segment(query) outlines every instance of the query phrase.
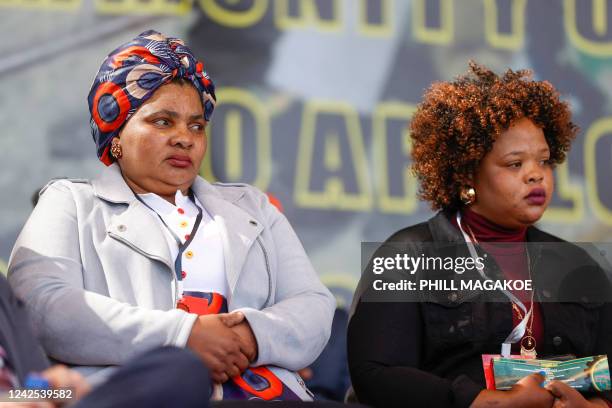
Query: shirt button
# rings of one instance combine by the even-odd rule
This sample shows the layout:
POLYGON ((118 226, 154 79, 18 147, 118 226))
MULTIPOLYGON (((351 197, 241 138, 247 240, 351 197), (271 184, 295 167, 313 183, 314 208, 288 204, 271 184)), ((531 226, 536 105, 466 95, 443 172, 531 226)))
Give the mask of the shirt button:
POLYGON ((187 274, 185 271, 181 271, 181 278, 184 279, 186 278, 187 274))
POLYGON ((188 222, 187 221, 183 221, 180 223, 180 227, 184 228, 188 226, 188 222))
POLYGON ((187 259, 191 259, 192 258, 194 254, 193 251, 189 250, 185 253, 185 255, 187 259))
POLYGON ((190 234, 186 234, 184 237, 185 241, 188 241, 190 238, 190 234))
POLYGON ((127 227, 124 225, 122 224, 118 226, 117 229, 119 232, 123 232, 127 230, 127 227))
POLYGON ((563 341, 562 337, 558 336, 554 336, 556 337, 553 337, 553 344, 556 348, 557 347, 561 345, 563 341))
POLYGON ((185 211, 181 208, 178 208, 177 210, 179 214, 184 214, 185 211))

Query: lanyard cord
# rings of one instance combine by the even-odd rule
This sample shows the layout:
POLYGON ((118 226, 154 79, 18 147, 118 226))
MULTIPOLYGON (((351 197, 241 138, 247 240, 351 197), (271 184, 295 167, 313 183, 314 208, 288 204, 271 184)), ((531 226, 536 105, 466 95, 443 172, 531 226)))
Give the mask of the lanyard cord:
MULTIPOLYGON (((534 291, 532 288, 530 308, 528 312, 525 305, 513 294, 509 291, 503 290, 501 291, 526 314, 518 325, 513 328, 513 329, 502 344, 501 353, 503 357, 508 357, 511 353, 511 345, 521 340, 525 333, 527 324, 532 316, 534 305, 534 291)), ((474 243, 479 244, 474 237, 470 237, 464 230, 461 223, 462 219, 460 211, 457 211, 456 220, 460 230, 468 247, 470 254, 475 261, 478 254, 474 245, 474 243)), ((476 267, 480 275, 485 279, 489 279, 484 272, 485 269, 476 267)), ((528 254, 527 253, 528 270, 530 279, 531 277, 531 262, 528 254)))

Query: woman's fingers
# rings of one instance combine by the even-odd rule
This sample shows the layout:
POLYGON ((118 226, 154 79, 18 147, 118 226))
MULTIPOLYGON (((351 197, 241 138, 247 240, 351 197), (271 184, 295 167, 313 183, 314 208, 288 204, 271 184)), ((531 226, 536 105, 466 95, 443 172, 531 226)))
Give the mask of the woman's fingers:
POLYGON ((578 399, 584 399, 580 393, 576 390, 565 383, 561 381, 551 381, 545 388, 548 390, 558 399, 562 400, 562 401, 578 399))
POLYGON ((561 381, 553 381, 545 387, 555 398, 555 403, 552 408, 583 408, 601 406, 605 407, 607 404, 603 401, 600 403, 594 400, 587 400, 580 392, 561 381))
POLYGON ((554 402, 554 396, 542 387, 545 377, 540 373, 534 373, 523 378, 513 387, 509 394, 512 400, 512 406, 517 406, 533 408, 548 408, 552 406, 554 402))
POLYGON ((227 372, 228 377, 231 378, 238 376, 242 373, 238 366, 234 365, 232 365, 227 372))
POLYGON ((70 370, 66 366, 62 365, 54 365, 41 373, 42 377, 44 377, 49 383, 52 388, 65 388, 70 387, 70 370))
POLYGON ((224 372, 213 372, 211 376, 213 381, 216 383, 222 384, 229 380, 229 379, 228 375, 224 372))
POLYGON ((233 313, 232 316, 226 315, 211 315, 199 316, 193 328, 188 341, 188 347, 195 351, 201 357, 208 368, 218 372, 228 372, 234 365, 243 366, 240 348, 240 338, 233 330, 227 327, 226 322, 230 324, 245 318, 242 313, 233 313))
POLYGON ((239 368, 241 373, 245 371, 249 366, 249 360, 246 355, 241 352, 236 356, 234 363, 238 368, 239 368))
POLYGON ((533 373, 523 378, 516 383, 525 386, 531 387, 535 386, 540 387, 545 380, 545 376, 541 373, 533 373))
POLYGON ((223 323, 229 328, 233 327, 241 323, 245 318, 244 314, 241 312, 231 312, 233 313, 229 313, 220 315, 220 317, 223 323))

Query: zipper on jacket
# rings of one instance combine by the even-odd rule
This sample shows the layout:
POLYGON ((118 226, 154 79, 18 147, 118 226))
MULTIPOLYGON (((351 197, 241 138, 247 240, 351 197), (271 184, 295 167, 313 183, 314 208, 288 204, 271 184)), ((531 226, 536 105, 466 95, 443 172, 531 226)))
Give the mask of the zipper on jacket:
POLYGON ((269 261, 268 254, 262 242, 260 237, 258 236, 256 240, 261 249, 264 256, 265 263, 267 275, 268 277, 268 292, 267 297, 264 303, 262 308, 265 308, 267 306, 271 296, 272 286, 272 281, 269 261))
MULTIPOLYGON (((109 235, 115 239, 125 244, 129 247, 142 255, 151 259, 156 260, 167 266, 164 259, 161 258, 148 253, 134 246, 129 242, 121 237, 109 231, 109 235)), ((178 285, 176 281, 176 272, 171 269, 172 280, 174 288, 173 299, 173 308, 176 308, 177 303, 178 299, 178 285)))

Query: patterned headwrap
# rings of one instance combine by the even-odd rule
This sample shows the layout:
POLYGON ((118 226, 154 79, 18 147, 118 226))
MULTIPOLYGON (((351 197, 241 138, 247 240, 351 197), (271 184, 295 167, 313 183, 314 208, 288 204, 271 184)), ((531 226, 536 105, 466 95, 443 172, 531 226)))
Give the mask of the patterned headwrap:
POLYGON ((144 102, 151 97, 158 88, 176 78, 183 78, 192 83, 201 94, 205 120, 209 121, 215 105, 214 85, 204 68, 203 62, 197 61, 191 51, 182 40, 175 38, 168 38, 156 31, 150 30, 142 33, 132 40, 114 50, 103 62, 95 78, 88 96, 88 100, 91 117, 90 122, 93 138, 97 146, 97 155, 104 164, 109 165, 114 161, 109 154, 111 142, 125 123, 144 102))

